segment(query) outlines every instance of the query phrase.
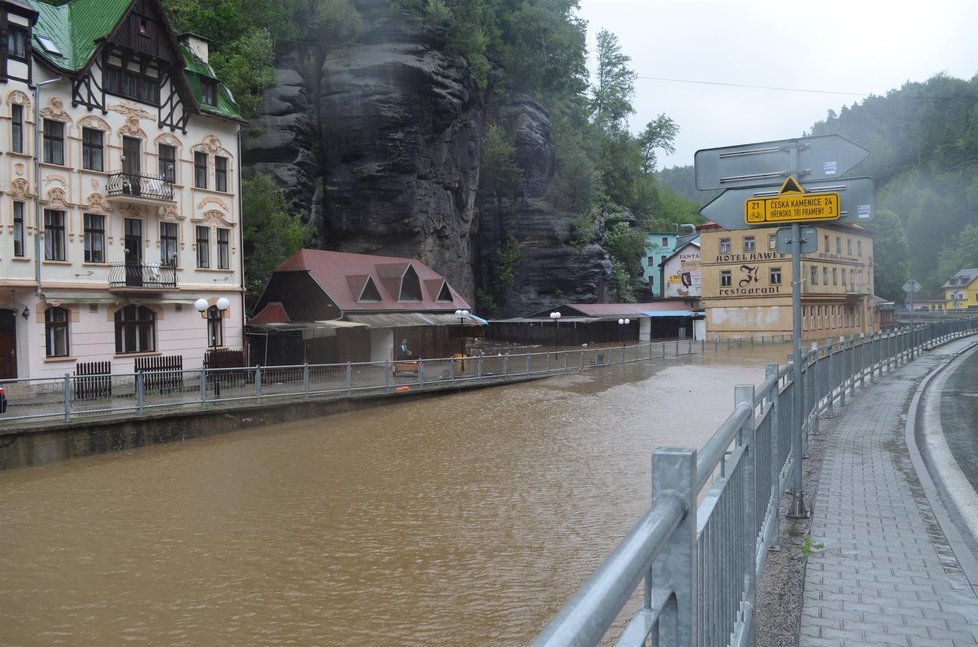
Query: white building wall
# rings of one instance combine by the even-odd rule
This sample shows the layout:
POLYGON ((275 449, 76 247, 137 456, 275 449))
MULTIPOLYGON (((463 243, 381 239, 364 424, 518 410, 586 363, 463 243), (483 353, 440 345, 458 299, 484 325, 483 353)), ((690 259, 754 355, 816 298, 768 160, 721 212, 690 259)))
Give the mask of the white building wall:
MULTIPOLYGON (((107 114, 71 106, 70 81, 63 80, 40 88, 41 117, 65 123, 65 165, 35 163, 34 92, 24 83, 13 80, 0 86, 0 307, 16 311, 17 377, 59 377, 74 370, 76 362, 111 360, 114 373, 129 370, 136 355, 115 353, 114 312, 130 303, 152 307, 157 313, 155 355, 182 355, 185 369, 200 368, 207 348, 207 323, 192 306, 201 297, 213 305, 221 296, 231 301, 224 317, 224 348, 241 348, 244 317, 241 236, 238 190, 237 122, 196 115, 190 118, 186 133, 159 128, 157 107, 107 95, 107 114), (141 254, 143 264, 158 264, 161 259, 160 221, 176 223, 178 232, 177 288, 109 290, 111 265, 125 262, 125 218, 142 222, 141 254), (177 166, 173 202, 116 200, 108 197, 106 184, 112 173, 122 169, 122 138, 131 136, 141 142, 140 169, 143 176, 159 173, 158 144, 165 143, 176 146, 177 166), (47 357, 44 310, 56 305, 70 312, 68 357, 47 357), (43 209, 65 211, 65 261, 44 260, 43 209), (85 263, 84 213, 105 215, 104 263, 85 263), (103 130, 103 172, 82 169, 82 127, 103 130), (24 153, 11 152, 11 105, 24 106, 24 153), (14 257, 14 202, 24 204, 24 256, 14 257), (197 268, 196 226, 208 227, 210 268, 197 268), (217 269, 217 229, 229 229, 230 262, 228 269, 217 269), (208 155, 207 189, 194 188, 194 150, 208 155), (227 157, 227 191, 215 190, 215 156, 227 157), (40 211, 38 215, 36 171, 40 172, 40 211), (25 305, 31 313, 27 319, 19 316, 25 305), (42 235, 37 237, 39 215, 42 235)), ((35 83, 52 78, 50 72, 34 60, 35 83)))

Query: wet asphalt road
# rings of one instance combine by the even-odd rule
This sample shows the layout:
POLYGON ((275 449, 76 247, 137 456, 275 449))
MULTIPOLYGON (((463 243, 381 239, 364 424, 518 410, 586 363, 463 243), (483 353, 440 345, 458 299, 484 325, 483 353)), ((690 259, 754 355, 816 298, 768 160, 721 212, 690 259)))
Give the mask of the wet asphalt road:
POLYGON ((968 357, 957 367, 949 377, 941 395, 940 419, 947 444, 958 465, 974 489, 978 492, 978 348, 970 350, 968 357))

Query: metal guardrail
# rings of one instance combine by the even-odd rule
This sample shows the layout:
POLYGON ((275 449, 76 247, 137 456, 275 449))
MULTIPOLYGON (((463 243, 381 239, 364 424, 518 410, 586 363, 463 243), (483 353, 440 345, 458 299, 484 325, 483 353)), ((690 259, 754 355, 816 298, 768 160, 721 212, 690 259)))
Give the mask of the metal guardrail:
POLYGON ((108 282, 110 288, 131 287, 137 287, 153 289, 177 289, 177 278, 176 267, 168 264, 154 263, 140 263, 136 264, 122 263, 110 263, 108 282))
POLYGON ((533 647, 596 646, 612 628, 640 582, 644 581, 643 602, 618 635, 617 645, 622 647, 643 645, 697 647, 754 645, 754 610, 758 583, 769 549, 778 547, 778 507, 798 456, 792 455, 792 412, 794 389, 802 389, 803 439, 817 429, 819 415, 854 394, 855 388, 916 357, 921 351, 959 336, 978 333, 978 318, 917 326, 870 337, 850 338, 816 347, 804 355, 801 384, 794 384, 792 367, 767 366, 767 379, 758 390, 751 386, 735 386, 735 409, 701 450, 659 448, 652 456, 652 503, 647 513, 534 641, 533 647))

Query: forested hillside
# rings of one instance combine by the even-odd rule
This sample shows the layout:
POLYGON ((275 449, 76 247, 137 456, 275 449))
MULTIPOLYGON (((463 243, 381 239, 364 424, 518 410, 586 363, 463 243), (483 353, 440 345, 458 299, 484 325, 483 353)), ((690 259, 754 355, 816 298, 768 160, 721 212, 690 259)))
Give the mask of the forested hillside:
MULTIPOLYGON (((872 96, 837 113, 830 111, 826 119, 811 126, 810 135, 838 134, 868 149, 871 155, 848 175, 874 177, 877 188, 877 216, 865 226, 875 232, 876 294, 902 304, 905 296, 902 286, 911 276, 933 293, 958 269, 978 267, 978 76, 967 81, 938 75, 923 83, 910 83, 881 97, 872 96)), ((695 191, 692 166, 662 171, 659 181, 703 205, 712 197, 695 191)))

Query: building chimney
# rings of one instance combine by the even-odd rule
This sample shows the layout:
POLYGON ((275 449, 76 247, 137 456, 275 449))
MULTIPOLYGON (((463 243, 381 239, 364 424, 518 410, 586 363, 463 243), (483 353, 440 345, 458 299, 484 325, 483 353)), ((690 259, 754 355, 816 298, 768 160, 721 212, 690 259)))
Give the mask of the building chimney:
POLYGON ((209 48, 209 40, 192 33, 188 32, 180 35, 180 41, 193 51, 193 52, 203 63, 208 64, 209 48))

